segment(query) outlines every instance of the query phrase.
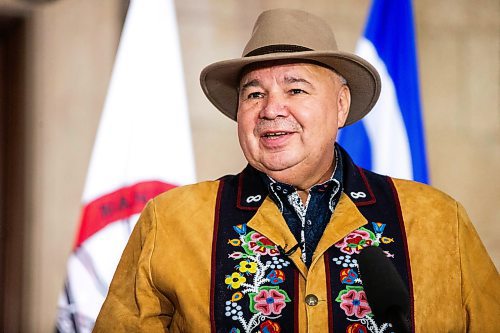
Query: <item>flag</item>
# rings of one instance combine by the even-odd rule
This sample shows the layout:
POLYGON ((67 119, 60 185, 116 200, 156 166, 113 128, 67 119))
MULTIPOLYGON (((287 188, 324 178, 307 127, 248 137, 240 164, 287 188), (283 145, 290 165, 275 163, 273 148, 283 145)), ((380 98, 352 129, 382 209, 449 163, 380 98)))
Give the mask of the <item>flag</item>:
POLYGON ((195 176, 187 104, 174 6, 172 0, 131 0, 120 40, 109 87, 92 154, 82 199, 82 209, 80 225, 73 251, 68 261, 66 282, 58 304, 57 328, 58 332, 90 332, 107 293, 108 288, 122 252, 139 214, 149 199, 175 186, 195 182, 195 176))
POLYGON ((363 167, 382 174, 428 183, 427 161, 422 121, 413 16, 411 0, 373 0, 365 30, 357 45, 356 53, 374 65, 380 74, 382 83, 382 88, 379 100, 371 112, 360 121, 341 130, 339 134, 339 142, 350 154, 356 163, 363 167))

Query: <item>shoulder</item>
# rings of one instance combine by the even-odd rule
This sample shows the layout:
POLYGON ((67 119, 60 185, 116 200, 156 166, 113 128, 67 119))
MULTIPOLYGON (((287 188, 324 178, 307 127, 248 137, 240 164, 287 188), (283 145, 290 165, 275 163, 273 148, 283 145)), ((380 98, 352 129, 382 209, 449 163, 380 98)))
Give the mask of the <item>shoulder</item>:
POLYGON ((416 215, 422 217, 424 216, 429 217, 456 219, 458 214, 466 213, 461 205, 461 204, 448 194, 432 186, 414 181, 393 178, 392 179, 403 213, 412 216, 416 215))
POLYGON ((219 185, 219 180, 212 180, 210 181, 205 181, 187 185, 177 187, 167 191, 155 197, 154 200, 157 202, 161 202, 174 200, 185 199, 191 197, 197 197, 206 195, 213 192, 217 192, 217 189, 219 185))
POLYGON ((399 196, 411 197, 416 199, 418 198, 423 199, 427 198, 433 200, 437 199, 445 201, 456 202, 456 200, 446 193, 439 189, 435 187, 422 183, 414 181, 402 179, 394 178, 390 178, 392 181, 396 190, 397 190, 399 196))
POLYGON ((181 206, 192 205, 196 203, 203 203, 203 202, 215 200, 220 182, 216 180, 214 181, 205 181, 201 182, 177 187, 169 190, 159 195, 152 199, 153 205, 156 207, 168 207, 173 208, 177 206, 181 206))
POLYGON ((150 205, 154 206, 156 210, 163 210, 167 209, 170 211, 179 209, 186 210, 193 210, 198 207, 205 206, 213 208, 216 202, 217 196, 221 182, 229 180, 233 178, 237 178, 237 175, 228 175, 216 180, 210 180, 177 187, 169 190, 157 196, 151 200, 150 205))
POLYGON ((456 200, 446 193, 435 187, 422 183, 410 180, 395 178, 385 175, 383 175, 358 167, 360 171, 361 176, 368 185, 370 187, 375 188, 379 186, 386 187, 388 182, 391 186, 399 199, 411 203, 424 205, 430 202, 436 201, 445 202, 452 205, 456 205, 457 204, 456 200))

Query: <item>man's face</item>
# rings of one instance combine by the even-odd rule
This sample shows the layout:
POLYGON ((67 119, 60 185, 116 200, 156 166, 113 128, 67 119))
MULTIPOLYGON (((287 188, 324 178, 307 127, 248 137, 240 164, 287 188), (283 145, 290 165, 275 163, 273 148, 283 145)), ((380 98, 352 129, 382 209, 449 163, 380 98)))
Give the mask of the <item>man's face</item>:
POLYGON ((293 63, 257 68, 244 74, 240 82, 239 102, 237 117, 239 141, 245 157, 252 166, 277 180, 297 186, 311 186, 323 179, 323 174, 331 168, 334 154, 334 144, 339 127, 343 126, 347 117, 350 101, 350 95, 348 87, 340 82, 339 78, 333 71, 317 65, 305 63, 293 63))

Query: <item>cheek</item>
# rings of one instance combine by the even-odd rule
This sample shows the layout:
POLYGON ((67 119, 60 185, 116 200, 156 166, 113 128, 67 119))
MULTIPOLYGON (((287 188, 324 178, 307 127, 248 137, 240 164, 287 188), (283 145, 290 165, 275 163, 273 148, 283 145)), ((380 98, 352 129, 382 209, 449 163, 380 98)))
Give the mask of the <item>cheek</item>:
POLYGON ((254 110, 243 107, 239 110, 237 114, 237 118, 238 134, 244 136, 252 136, 254 132, 256 125, 259 120, 258 114, 254 110))
POLYGON ((329 104, 318 103, 314 104, 311 103, 297 110, 301 110, 295 113, 294 116, 297 122, 305 129, 309 129, 315 131, 318 135, 317 130, 321 133, 326 132, 324 131, 330 132, 333 128, 337 128, 337 117, 336 113, 337 111, 335 107, 329 104))
POLYGON ((252 130, 253 125, 252 124, 251 119, 244 113, 238 113, 237 122, 238 137, 243 138, 247 136, 252 130))
POLYGON ((300 120, 308 133, 317 141, 319 140, 328 142, 335 139, 338 128, 337 117, 337 108, 331 105, 318 104, 314 110, 315 111, 303 116, 300 120))
POLYGON ((239 116, 237 122, 238 120, 237 127, 238 137, 240 145, 245 154, 254 144, 254 137, 253 132, 255 127, 253 122, 249 119, 244 116, 239 116))

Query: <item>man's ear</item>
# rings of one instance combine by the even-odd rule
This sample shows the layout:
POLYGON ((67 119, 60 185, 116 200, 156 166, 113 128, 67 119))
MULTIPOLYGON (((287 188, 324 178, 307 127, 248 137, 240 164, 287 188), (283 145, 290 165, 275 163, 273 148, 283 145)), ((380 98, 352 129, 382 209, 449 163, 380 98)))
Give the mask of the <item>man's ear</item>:
POLYGON ((351 96, 349 87, 345 84, 343 85, 342 85, 339 91, 337 100, 338 122, 338 128, 339 128, 343 127, 347 119, 349 112, 351 100, 351 96))

